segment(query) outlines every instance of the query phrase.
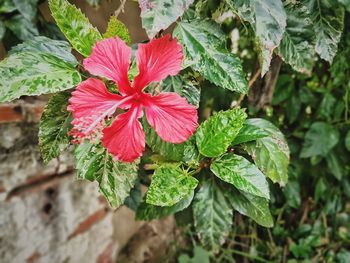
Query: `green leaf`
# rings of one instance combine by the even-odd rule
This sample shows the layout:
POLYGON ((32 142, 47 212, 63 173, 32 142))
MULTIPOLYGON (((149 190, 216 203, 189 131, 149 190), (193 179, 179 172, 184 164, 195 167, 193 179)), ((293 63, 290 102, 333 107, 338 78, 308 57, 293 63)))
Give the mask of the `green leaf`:
POLYGON ((266 131, 265 130, 253 125, 248 124, 250 123, 245 122, 243 126, 239 131, 239 132, 231 144, 232 145, 236 145, 252 141, 254 141, 260 138, 263 138, 269 135, 270 134, 266 131))
POLYGON ((345 140, 345 146, 348 151, 350 151, 350 129, 347 133, 345 140))
POLYGON ((141 9, 141 14, 142 26, 146 31, 150 39, 155 37, 158 32, 167 28, 179 18, 189 7, 193 2, 193 0, 139 0, 139 4, 141 9))
POLYGON ((242 93, 247 93, 248 87, 242 67, 241 63, 238 57, 225 49, 225 35, 223 34, 218 26, 207 20, 194 20, 190 22, 181 21, 173 33, 185 47, 186 57, 192 60, 191 66, 194 70, 198 71, 209 81, 223 88, 242 93))
POLYGON ((349 13, 350 11, 350 0, 338 0, 338 2, 344 6, 349 13))
POLYGON ((311 126, 305 135, 305 140, 300 155, 301 158, 307 158, 319 155, 326 156, 331 149, 338 143, 339 139, 339 134, 338 130, 331 125, 323 122, 314 122, 311 126))
POLYGON ((246 192, 251 194, 269 199, 270 197, 268 184, 264 175, 256 166, 243 157, 238 155, 232 154, 225 154, 220 157, 213 162, 210 167, 211 171, 220 179, 235 186, 238 190, 246 192))
POLYGON ((268 177, 274 182, 278 182, 282 187, 286 184, 288 180, 289 150, 288 145, 283 135, 278 128, 277 128, 270 122, 263 119, 253 118, 255 119, 248 119, 246 122, 251 125, 255 126, 267 132, 269 136, 262 138, 258 139, 254 142, 246 143, 243 148, 251 155, 255 163, 264 174, 268 177))
POLYGON ((51 159, 58 157, 61 151, 65 150, 69 146, 70 142, 68 132, 71 127, 71 113, 67 111, 68 104, 69 104, 68 100, 72 94, 69 92, 62 92, 54 95, 49 101, 45 108, 41 118, 39 132, 39 145, 41 156, 44 161, 44 163, 48 163, 51 159))
POLYGON ((234 9, 242 19, 251 23, 255 31, 261 51, 262 76, 268 71, 274 49, 279 46, 286 27, 286 21, 287 17, 281 0, 226 0, 230 7, 234 9))
POLYGON ((0 13, 10 13, 16 10, 16 6, 14 4, 12 0, 0 0, 0 13))
POLYGON ((98 30, 90 24, 89 20, 86 17, 79 9, 65 0, 50 0, 49 5, 51 13, 57 24, 68 40, 77 51, 86 57, 90 55, 93 45, 98 41, 102 40, 102 37, 98 30))
POLYGON ((285 10, 287 14, 287 25, 286 30, 280 45, 279 49, 282 55, 282 59, 293 67, 294 70, 307 74, 311 74, 312 69, 314 64, 315 56, 315 47, 314 41, 315 37, 313 29, 313 24, 310 18, 311 13, 309 9, 301 2, 285 2, 285 10))
POLYGON ((193 257, 191 259, 188 255, 184 254, 181 254, 178 259, 178 263, 210 263, 210 256, 209 252, 198 246, 195 246, 194 249, 193 253, 193 257))
POLYGON ((2 78, 0 85, 0 102, 4 102, 13 100, 25 95, 29 95, 31 96, 57 92, 69 89, 73 87, 81 81, 81 77, 78 71, 70 64, 53 55, 46 53, 29 53, 26 52, 12 55, 0 62, 0 74, 2 78))
POLYGON ((244 121, 247 116, 244 110, 240 109, 232 109, 225 111, 221 111, 211 117, 207 120, 201 124, 197 130, 196 137, 196 142, 200 153, 208 157, 216 157, 224 153, 227 149, 230 144, 234 139, 240 130, 243 126, 244 121))
POLYGON ((232 187, 228 187, 224 185, 222 188, 226 198, 227 202, 237 211, 241 214, 249 217, 259 224, 265 227, 273 227, 273 220, 269 208, 269 204, 267 199, 246 193, 247 192, 242 192, 232 187))
POLYGON ((12 0, 16 8, 24 17, 30 21, 34 19, 37 13, 37 6, 38 0, 12 0))
POLYGON ((137 178, 138 165, 138 161, 130 163, 119 162, 113 159, 113 156, 108 153, 107 150, 98 144, 92 144, 87 141, 85 141, 76 148, 75 152, 77 175, 78 179, 86 179, 90 181, 97 181, 101 192, 107 200, 112 208, 116 208, 123 204, 126 198, 130 195, 130 191, 133 187, 137 178))
POLYGON ((121 39, 127 43, 125 44, 130 44, 131 42, 131 38, 128 30, 124 23, 123 23, 117 19, 114 15, 112 15, 109 20, 106 31, 103 35, 104 38, 109 38, 117 36, 121 39))
POLYGON ((197 150, 195 147, 194 138, 190 136, 190 139, 185 142, 178 144, 173 144, 162 140, 157 134, 153 128, 144 121, 143 120, 143 125, 146 135, 146 139, 147 145, 151 148, 153 152, 158 153, 166 159, 170 161, 182 161, 189 162, 195 160, 198 155, 197 150))
POLYGON ((200 97, 200 89, 195 86, 191 81, 182 76, 170 76, 164 80, 161 87, 162 91, 169 92, 175 92, 181 96, 185 97, 188 102, 198 108, 199 107, 200 97))
POLYGON ((18 14, 5 21, 5 26, 9 29, 15 34, 17 38, 24 41, 32 38, 35 36, 39 35, 38 29, 36 27, 32 22, 28 20, 24 17, 22 15, 18 14))
POLYGON ((141 203, 137 209, 136 214, 136 219, 139 220, 144 220, 149 221, 155 219, 159 219, 176 213, 177 212, 181 211, 188 207, 191 203, 193 199, 194 194, 193 190, 189 195, 180 200, 179 202, 172 206, 166 206, 164 207, 147 204, 145 201, 141 203))
POLYGON ((185 197, 189 195, 196 187, 198 183, 197 179, 193 177, 186 174, 186 172, 177 167, 171 166, 161 166, 155 170, 151 183, 148 190, 147 195, 146 202, 153 205, 160 206, 172 206, 177 203, 185 197))
POLYGON ((221 190, 213 180, 205 180, 196 194, 193 203, 193 207, 194 225, 199 238, 204 247, 212 250, 216 250, 223 244, 231 229, 233 210, 221 190))
POLYGON ((17 54, 22 53, 46 53, 50 55, 53 55, 69 63, 73 66, 75 66, 78 64, 77 60, 71 53, 71 47, 68 42, 59 40, 53 40, 49 38, 42 36, 38 36, 26 41, 14 47, 10 50, 9 55, 17 54))
POLYGON ((322 59, 326 60, 331 63, 337 51, 339 41, 340 41, 344 25, 344 8, 342 7, 334 1, 324 0, 309 0, 309 7, 311 11, 311 18, 313 22, 315 34, 316 34, 316 45, 315 49, 322 59))
POLYGON ((0 19, 0 39, 1 41, 4 36, 6 29, 4 24, 0 19))

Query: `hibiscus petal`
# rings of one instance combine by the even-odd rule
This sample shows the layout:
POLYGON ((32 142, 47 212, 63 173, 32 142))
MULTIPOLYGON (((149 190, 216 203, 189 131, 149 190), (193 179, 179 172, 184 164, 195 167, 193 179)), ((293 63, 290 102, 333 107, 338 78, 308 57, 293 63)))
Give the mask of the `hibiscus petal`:
POLYGON ((141 91, 145 87, 152 82, 160 81, 170 75, 176 75, 180 71, 183 58, 183 54, 181 45, 177 43, 177 39, 170 39, 170 35, 168 34, 163 37, 158 39, 154 39, 147 43, 138 45, 137 58, 139 73, 135 78, 134 83, 134 87, 141 91))
POLYGON ((81 139, 98 131, 100 126, 104 124, 104 119, 107 117, 112 115, 118 107, 123 107, 124 104, 129 98, 124 98, 116 94, 113 94, 109 92, 102 81, 94 78, 89 78, 79 84, 69 100, 69 105, 67 109, 73 113, 73 120, 72 122, 73 126, 72 134, 77 138, 81 138, 81 139))
POLYGON ((180 143, 187 140, 194 132, 198 125, 198 117, 196 108, 188 103, 186 100, 175 93, 169 92, 165 92, 153 97, 149 97, 145 103, 145 111, 147 120, 161 138, 165 141, 173 143, 180 143))
POLYGON ((102 143, 105 148, 118 160, 126 162, 132 162, 136 159, 141 156, 144 150, 145 146, 145 134, 139 121, 138 122, 138 118, 142 117, 142 109, 139 105, 131 108, 125 113, 118 115, 110 127, 105 128, 103 131, 102 143))
POLYGON ((130 65, 131 59, 131 48, 124 43, 118 36, 114 38, 109 38, 96 43, 92 49, 91 55, 83 61, 84 68, 92 74, 104 77, 108 79, 112 80, 117 83, 119 92, 124 95, 132 92, 129 80, 128 79, 128 70, 130 65))

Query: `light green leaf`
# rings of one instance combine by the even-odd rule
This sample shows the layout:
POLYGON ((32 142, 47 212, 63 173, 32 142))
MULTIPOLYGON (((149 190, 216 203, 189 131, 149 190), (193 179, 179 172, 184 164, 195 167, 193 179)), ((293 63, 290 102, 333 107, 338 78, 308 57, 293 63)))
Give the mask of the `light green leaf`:
POLYGON ((47 53, 55 56, 69 63, 73 66, 75 66, 78 64, 77 60, 71 53, 71 47, 68 42, 59 40, 53 40, 49 38, 42 36, 38 36, 26 41, 14 47, 10 50, 9 55, 17 54, 22 53, 47 53))
POLYGON ((226 0, 230 7, 234 9, 242 19, 251 23, 255 31, 258 40, 261 53, 262 75, 263 75, 268 71, 274 49, 279 46, 286 27, 286 21, 287 17, 281 0, 226 0))
POLYGON ((68 100, 71 94, 70 92, 62 92, 54 95, 49 101, 45 108, 41 118, 39 132, 39 145, 41 156, 44 161, 44 163, 48 163, 51 159, 58 157, 60 153, 68 147, 70 143, 68 132, 71 127, 71 113, 67 111, 68 104, 69 104, 68 100))
POLYGON ((242 67, 241 63, 238 57, 225 49, 225 35, 223 34, 218 26, 207 20, 194 20, 190 22, 181 21, 173 33, 185 47, 185 51, 186 57, 192 60, 191 66, 194 70, 198 71, 209 81, 223 88, 242 93, 247 93, 248 87, 242 67))
POLYGON ((231 229, 233 210, 221 190, 213 180, 208 181, 204 181, 200 189, 196 194, 193 203, 193 207, 194 225, 199 238, 204 247, 215 251, 223 244, 231 229))
POLYGON ((22 15, 18 14, 5 21, 5 26, 9 29, 15 34, 17 38, 24 41, 32 38, 35 36, 39 35, 38 29, 36 27, 32 22, 28 20, 24 17, 22 15))
POLYGON ((155 170, 151 183, 148 190, 147 195, 146 202, 153 205, 160 206, 173 206, 185 197, 190 195, 190 194, 196 187, 198 183, 197 179, 193 177, 186 174, 186 172, 177 167, 171 166, 161 166, 155 170))
POLYGON ((339 139, 339 131, 329 124, 322 122, 314 122, 311 126, 305 135, 305 140, 300 155, 301 158, 307 158, 319 155, 326 156, 331 149, 338 143, 339 139))
POLYGON ((339 41, 340 41, 342 32, 344 25, 344 8, 342 7, 334 1, 326 0, 309 0, 309 7, 311 11, 311 18, 313 22, 315 34, 316 34, 316 45, 315 49, 322 59, 326 60, 331 63, 337 51, 339 41))
POLYGON ((273 227, 273 220, 269 208, 269 204, 267 199, 246 193, 238 190, 231 187, 232 188, 226 186, 222 187, 224 193, 227 201, 233 208, 241 214, 245 215, 249 217, 259 224, 265 227, 273 227))
POLYGON ((302 73, 311 74, 315 58, 315 48, 314 39, 315 39, 312 20, 310 18, 311 13, 307 6, 300 2, 285 2, 284 6, 287 14, 287 24, 286 31, 283 36, 279 49, 282 55, 282 59, 293 67, 293 69, 302 73))
POLYGON ((230 144, 234 139, 240 130, 243 126, 244 121, 247 116, 244 110, 240 109, 230 109, 232 110, 222 111, 217 113, 201 124, 197 130, 196 137, 196 142, 199 150, 202 155, 209 157, 216 157, 224 153, 227 149, 230 144))
POLYGON ((124 23, 123 23, 117 19, 114 15, 112 15, 108 23, 106 31, 103 35, 104 38, 109 38, 117 36, 121 39, 127 43, 125 44, 130 44, 131 42, 131 38, 128 30, 124 23))
POLYGON ((37 13, 37 4, 39 0, 12 0, 16 8, 24 17, 30 21, 34 19, 37 13))
POLYGON ((175 92, 181 96, 185 97, 188 102, 198 108, 199 107, 200 97, 200 89, 195 86, 191 81, 182 76, 170 76, 164 80, 161 87, 162 91, 171 92, 175 92))
POLYGON ((188 8, 193 2, 193 0, 139 0, 139 4, 141 9, 141 14, 142 26, 146 31, 150 39, 155 37, 158 32, 167 28, 179 18, 188 8))
POLYGON ((350 151, 350 129, 347 133, 345 140, 345 146, 348 151, 350 151))
POLYGON ((257 140, 257 139, 262 138, 263 138, 269 135, 269 133, 263 129, 260 128, 253 125, 248 124, 250 123, 245 122, 243 126, 239 131, 239 132, 235 138, 231 145, 235 145, 244 143, 257 140))
POLYGON ((90 181, 97 181, 101 192, 107 200, 112 208, 116 208, 123 204, 126 198, 130 195, 130 191, 133 187, 137 178, 138 164, 139 160, 132 163, 117 162, 102 146, 96 144, 92 144, 87 141, 85 141, 76 148, 75 152, 77 175, 78 179, 86 179, 90 181))
POLYGON ((136 214, 136 219, 139 220, 144 220, 149 221, 155 219, 159 219, 176 213, 177 212, 181 211, 188 207, 191 203, 193 199, 194 194, 193 190, 189 195, 180 200, 179 202, 172 206, 165 206, 165 207, 150 205, 152 204, 147 204, 145 201, 141 203, 137 209, 136 214))
POLYGON ((268 199, 270 198, 268 184, 264 175, 256 166, 243 157, 238 155, 232 154, 225 154, 220 157, 213 162, 210 167, 211 171, 219 178, 224 181, 233 185, 239 190, 258 196, 268 199))
POLYGON ((86 17, 79 9, 65 0, 50 0, 49 5, 51 13, 57 24, 68 40, 77 51, 86 57, 90 55, 93 45, 98 41, 102 40, 102 37, 98 30, 90 24, 89 20, 86 17))
POLYGON ((81 77, 78 71, 70 64, 53 55, 46 53, 29 53, 25 52, 23 53, 11 55, 0 63, 0 74, 2 78, 0 85, 0 102, 4 102, 13 100, 25 95, 38 95, 57 92, 69 89, 73 87, 81 81, 81 77))
POLYGON ((278 182, 282 187, 286 184, 288 180, 289 150, 288 145, 283 135, 278 128, 268 121, 261 119, 256 118, 254 119, 248 119, 246 122, 251 125, 255 126, 267 132, 269 136, 262 138, 256 140, 256 142, 250 142, 245 144, 244 148, 253 159, 255 163, 264 174, 268 177, 274 182, 278 182))

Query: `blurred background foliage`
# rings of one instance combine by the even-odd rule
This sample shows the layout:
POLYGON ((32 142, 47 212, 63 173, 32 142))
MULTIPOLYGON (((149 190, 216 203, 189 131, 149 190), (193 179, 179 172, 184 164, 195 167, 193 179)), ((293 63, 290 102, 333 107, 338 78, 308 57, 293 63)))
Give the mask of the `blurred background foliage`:
MULTIPOLYGON (((249 96, 243 97, 236 93, 216 87, 207 81, 201 82, 201 97, 200 116, 204 119, 211 112, 229 108, 238 104, 247 108, 250 117, 261 117, 269 120, 282 130, 288 140, 291 151, 291 164, 289 168, 289 182, 284 188, 271 184, 272 195, 270 208, 275 219, 274 227, 270 229, 259 226, 251 220, 236 213, 230 238, 215 256, 200 248, 191 228, 185 228, 186 241, 175 245, 174 250, 180 263, 227 262, 350 262, 350 136, 349 104, 350 94, 350 15, 346 12, 344 29, 339 46, 339 51, 331 65, 320 59, 316 61, 312 74, 307 75, 295 72, 289 65, 283 63, 276 78, 276 84, 271 103, 263 105, 254 102, 254 85, 258 85, 260 78, 254 79, 257 71, 257 49, 255 43, 255 35, 251 27, 219 1, 197 1, 193 8, 204 17, 213 17, 231 40, 226 44, 233 52, 240 56, 249 78, 254 80, 249 96)), ((34 36, 43 35, 55 39, 65 39, 54 23, 48 22, 38 10, 38 6, 45 1, 33 0, 24 1, 16 0, 0 0, 0 38, 6 50, 17 44, 34 36)), ((99 0, 86 0, 90 4, 97 7, 99 0)))

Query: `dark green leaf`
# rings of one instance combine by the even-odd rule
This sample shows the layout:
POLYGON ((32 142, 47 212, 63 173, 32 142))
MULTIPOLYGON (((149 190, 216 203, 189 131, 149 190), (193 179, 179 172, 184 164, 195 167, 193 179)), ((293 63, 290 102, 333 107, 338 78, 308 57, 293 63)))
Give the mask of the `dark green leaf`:
POLYGON ((0 85, 0 102, 10 101, 25 95, 37 95, 57 92, 69 89, 73 87, 81 81, 80 75, 71 64, 66 62, 55 56, 47 53, 29 53, 25 52, 23 53, 11 55, 0 63, 0 74, 2 78, 0 85))
POLYGON ((191 81, 181 76, 169 76, 169 77, 165 79, 161 87, 162 91, 171 92, 175 92, 177 93, 181 96, 185 97, 189 103, 197 107, 198 108, 199 107, 200 95, 200 89, 195 86, 191 81))
POLYGON ((0 39, 1 41, 5 33, 6 29, 4 24, 0 19, 0 39))
POLYGON ((331 63, 337 51, 339 41, 340 41, 342 32, 344 25, 344 8, 342 7, 334 1, 326 0, 309 0, 309 7, 311 11, 311 18, 313 22, 315 34, 316 34, 316 45, 315 49, 322 59, 326 60, 331 63))
POLYGON ((57 24, 68 40, 77 51, 86 57, 91 54, 91 50, 95 42, 102 40, 102 37, 96 28, 91 25, 89 21, 83 13, 76 7, 65 0, 50 0, 49 3, 51 13, 57 24))
POLYGON ((314 122, 311 126, 307 132, 306 131, 305 140, 300 155, 301 158, 307 158, 319 155, 326 156, 331 149, 338 143, 339 139, 339 131, 329 124, 322 122, 314 122))
POLYGON ((252 195, 244 192, 240 192, 240 191, 232 187, 227 187, 227 186, 222 188, 225 195, 227 201, 234 209, 240 213, 249 217, 259 224, 265 227, 273 227, 273 221, 272 217, 270 213, 268 200, 264 198, 252 195))
POLYGON ((292 123, 296 121, 298 117, 301 110, 301 102, 298 94, 293 94, 289 99, 286 107, 286 111, 288 118, 289 123, 292 123))
POLYGON ((219 187, 215 183, 213 179, 209 181, 204 181, 200 189, 196 194, 193 203, 193 212, 195 228, 199 238, 204 247, 212 250, 216 250, 224 243, 226 238, 230 231, 232 222, 232 209, 230 205, 219 187))
POLYGON ((238 190, 246 192, 251 194, 269 199, 270 197, 268 184, 265 177, 257 167, 243 157, 238 155, 232 154, 225 154, 217 159, 211 164, 210 169, 216 176, 222 180, 235 186, 238 190))
POLYGON ((225 36, 217 25, 213 24, 207 20, 194 20, 190 22, 183 21, 179 23, 174 33, 185 47, 186 57, 192 61, 191 66, 193 69, 198 71, 209 81, 223 88, 242 93, 246 93, 248 89, 247 82, 239 58, 235 55, 225 49, 224 44, 225 36))
POLYGON ((78 63, 75 57, 71 53, 71 46, 66 41, 54 40, 48 38, 43 36, 37 36, 30 40, 28 40, 16 46, 10 50, 9 55, 21 53, 25 52, 26 53, 46 53, 57 57, 69 63, 73 66, 76 66, 78 63))
POLYGON ((286 1, 284 6, 287 14, 287 24, 286 31, 281 42, 279 49, 282 55, 282 59, 293 67, 293 69, 302 73, 310 74, 314 63, 315 58, 314 39, 315 39, 312 20, 310 18, 310 10, 301 2, 290 2, 286 1))
POLYGON ((230 7, 234 9, 242 19, 248 21, 254 27, 261 51, 262 76, 268 71, 274 49, 279 46, 286 27, 286 14, 281 0, 226 0, 230 7))
POLYGON ((70 97, 70 92, 62 92, 54 95, 49 101, 45 108, 41 118, 39 132, 39 144, 41 156, 44 161, 44 163, 48 163, 51 159, 58 157, 61 151, 65 150, 69 146, 70 142, 68 132, 71 127, 71 113, 67 111, 68 104, 69 104, 68 100, 70 97))
POLYGON ((149 221, 155 219, 159 219, 173 214, 177 212, 181 211, 186 208, 191 204, 194 195, 194 191, 192 191, 189 196, 185 197, 176 204, 172 206, 168 206, 164 207, 151 205, 152 204, 147 204, 145 201, 141 203, 137 209, 136 214, 136 219, 139 220, 145 220, 149 221))
POLYGON ((159 31, 167 28, 179 18, 188 8, 193 2, 193 0, 139 0, 139 3, 141 10, 142 27, 145 29, 149 37, 150 38, 154 38, 159 31))
POLYGON ((284 193, 286 200, 287 204, 291 207, 297 209, 299 208, 301 203, 300 188, 299 182, 295 181, 289 181, 284 189, 284 193))
POLYGON ((130 191, 134 185, 137 177, 138 161, 131 163, 118 162, 101 146, 97 144, 92 144, 87 141, 85 141, 76 148, 75 152, 77 175, 78 179, 86 179, 90 181, 97 181, 101 192, 105 196, 111 207, 116 208, 123 204, 126 198, 130 195, 130 191))
POLYGON ((37 4, 39 0, 12 0, 17 9, 24 17, 30 21, 34 19, 37 13, 37 4))
POLYGON ((186 172, 177 167, 171 166, 161 166, 155 170, 154 174, 152 177, 151 185, 149 187, 147 194, 146 202, 153 205, 160 206, 172 206, 174 205, 187 196, 195 189, 198 183, 197 179, 193 177, 186 174, 186 172))
POLYGON ((224 153, 227 149, 230 144, 235 138, 239 131, 243 126, 244 121, 247 116, 244 110, 240 109, 230 109, 232 110, 222 111, 217 113, 201 124, 197 130, 196 137, 196 142, 199 150, 202 155, 209 157, 216 157, 224 153))
POLYGON ((345 139, 345 146, 348 151, 350 151, 350 131, 348 131, 345 139))
POLYGON ((117 36, 127 43, 128 44, 132 43, 131 42, 131 40, 129 32, 125 24, 120 21, 113 15, 112 15, 108 23, 106 31, 103 35, 104 38, 109 38, 117 36))
POLYGON ((22 15, 18 14, 5 21, 5 26, 11 30, 16 36, 19 39, 24 41, 32 38, 35 36, 39 35, 39 33, 35 25, 24 17, 22 15))
POLYGON ((326 159, 327 165, 330 171, 335 177, 337 179, 338 179, 340 182, 344 174, 344 171, 343 164, 340 160, 334 149, 327 154, 326 159))
POLYGON ((146 138, 147 144, 155 153, 159 153, 161 155, 166 159, 170 161, 181 161, 190 162, 196 159, 198 155, 197 148, 196 150, 195 145, 194 138, 192 137, 184 143, 177 144, 173 144, 168 142, 163 141, 156 133, 152 127, 144 122, 143 126, 146 134, 146 138))
POLYGON ((245 144, 245 148, 249 155, 251 155, 255 163, 264 174, 268 177, 274 182, 278 182, 282 186, 286 184, 288 180, 289 151, 288 145, 283 135, 278 128, 277 128, 271 123, 263 119, 248 119, 247 122, 249 124, 257 127, 266 131, 270 135, 256 140, 256 142, 252 142, 245 144))
POLYGON ((244 143, 257 140, 257 139, 262 138, 263 138, 269 135, 270 134, 266 131, 265 130, 253 125, 248 124, 250 123, 245 122, 243 126, 239 131, 239 132, 235 138, 231 145, 235 145, 244 143))

